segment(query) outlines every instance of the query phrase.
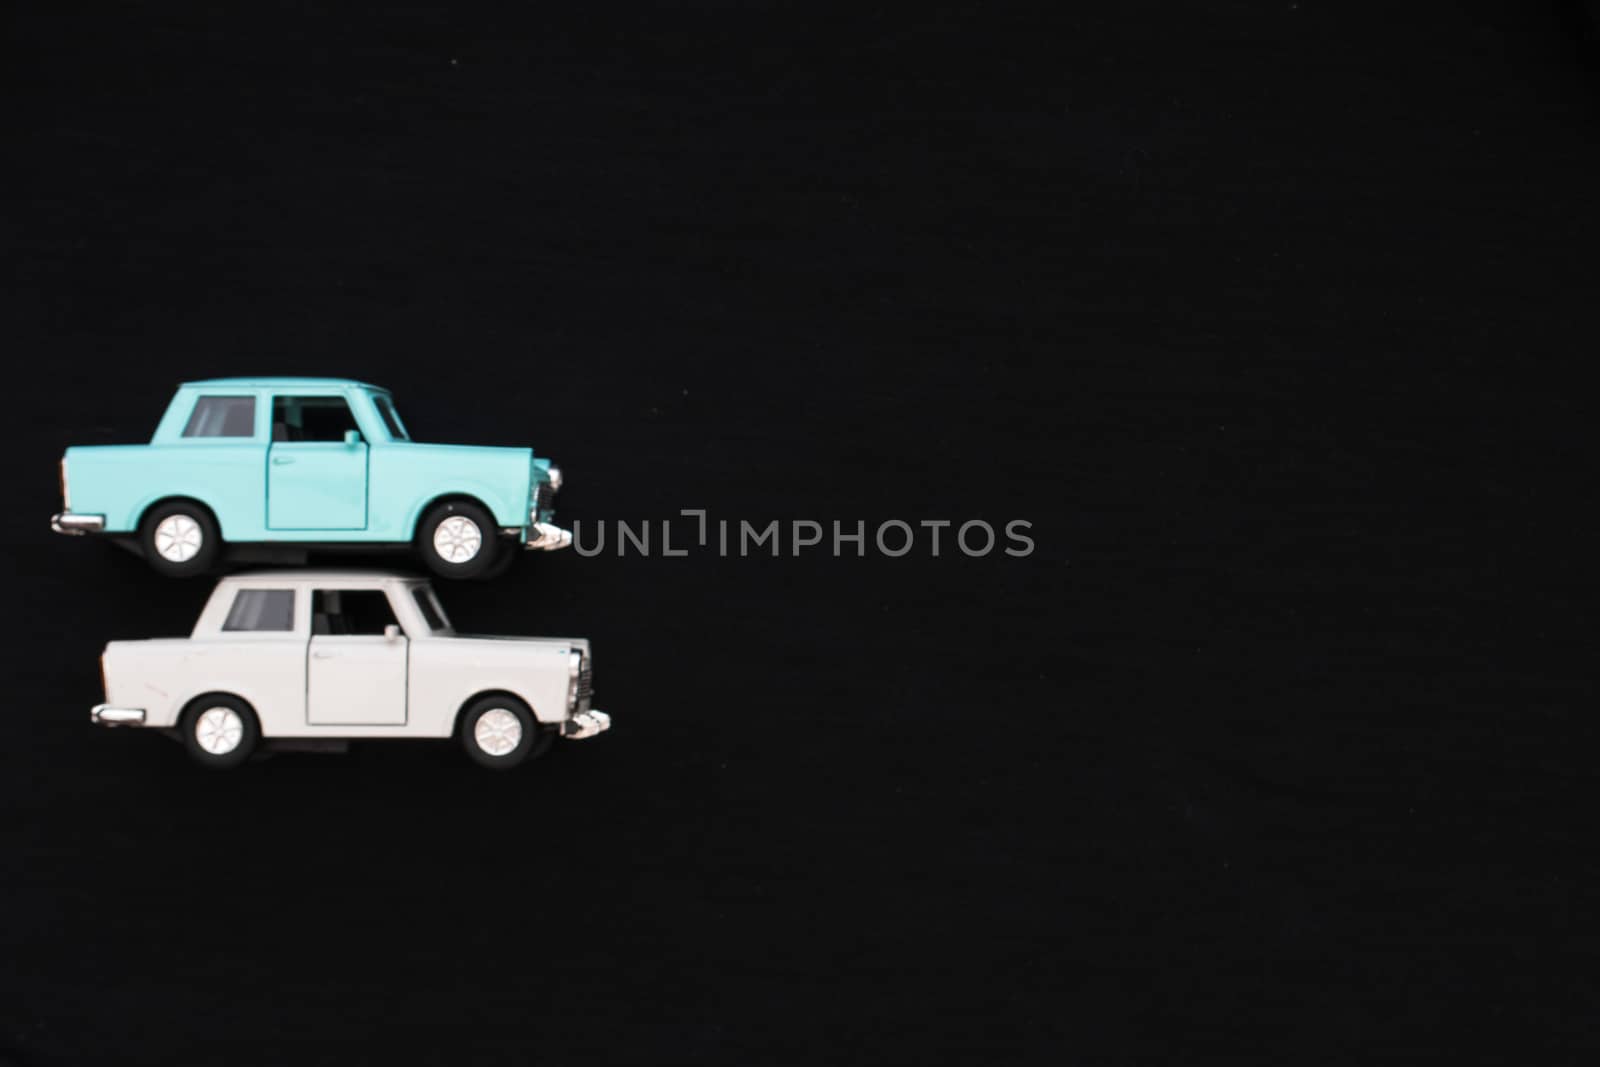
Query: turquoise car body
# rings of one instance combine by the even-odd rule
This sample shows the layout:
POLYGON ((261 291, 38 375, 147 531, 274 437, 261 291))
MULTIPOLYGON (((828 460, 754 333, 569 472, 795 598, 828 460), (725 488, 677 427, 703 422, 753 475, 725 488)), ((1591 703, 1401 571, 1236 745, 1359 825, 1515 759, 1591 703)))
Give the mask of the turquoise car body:
POLYGON ((215 517, 223 541, 234 543, 409 543, 425 510, 444 498, 463 497, 478 501, 493 517, 501 534, 527 540, 535 525, 550 520, 551 464, 528 448, 425 444, 410 440, 386 390, 357 381, 316 378, 235 378, 182 383, 148 444, 70 447, 61 467, 66 515, 103 517, 88 529, 110 535, 135 534, 149 508, 163 501, 181 497, 203 503, 215 517), (274 399, 344 398, 358 431, 338 441, 274 440, 274 399), (195 436, 191 424, 202 397, 211 402, 235 400, 242 415, 229 436, 195 436))

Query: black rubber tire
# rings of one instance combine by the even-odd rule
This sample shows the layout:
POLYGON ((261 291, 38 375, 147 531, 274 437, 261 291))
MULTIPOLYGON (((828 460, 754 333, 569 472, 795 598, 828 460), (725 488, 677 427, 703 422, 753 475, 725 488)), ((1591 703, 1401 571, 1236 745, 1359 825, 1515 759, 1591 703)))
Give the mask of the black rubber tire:
POLYGON ((559 729, 555 726, 536 722, 536 732, 534 742, 526 756, 526 760, 535 760, 547 754, 554 745, 559 736, 559 729))
POLYGON ((440 503, 425 513, 418 525, 415 541, 417 551, 432 572, 441 577, 455 579, 470 579, 485 576, 496 562, 500 542, 499 531, 491 515, 482 507, 471 501, 456 500, 440 503), (481 538, 479 551, 472 559, 459 563, 453 563, 441 557, 434 547, 434 533, 439 525, 455 515, 466 518, 477 526, 481 538))
POLYGON ((159 504, 148 511, 140 525, 139 542, 142 553, 153 569, 164 576, 180 578, 200 576, 210 572, 220 556, 222 543, 216 522, 207 508, 191 501, 177 500, 159 504), (187 561, 173 562, 161 556, 155 545, 155 530, 163 520, 174 515, 186 515, 198 525, 201 536, 199 551, 187 561))
POLYGON ((483 579, 490 580, 502 577, 511 567, 519 554, 520 544, 502 537, 496 539, 496 557, 493 563, 479 576, 483 579))
POLYGON ((260 741, 259 721, 248 702, 230 694, 216 693, 199 697, 189 703, 180 717, 180 734, 186 750, 201 765, 211 769, 231 769, 241 765, 250 759, 260 741), (208 752, 200 745, 196 735, 196 723, 206 710, 217 707, 226 707, 236 711, 242 723, 242 736, 237 746, 229 752, 219 755, 208 752))
POLYGON ((482 766, 494 769, 508 769, 548 751, 555 738, 555 729, 540 724, 523 701, 508 695, 490 695, 475 699, 464 710, 460 719, 460 734, 463 746, 472 760, 482 766), (498 756, 485 752, 476 741, 475 728, 479 718, 489 711, 498 708, 511 712, 518 719, 522 733, 520 742, 511 752, 498 756))

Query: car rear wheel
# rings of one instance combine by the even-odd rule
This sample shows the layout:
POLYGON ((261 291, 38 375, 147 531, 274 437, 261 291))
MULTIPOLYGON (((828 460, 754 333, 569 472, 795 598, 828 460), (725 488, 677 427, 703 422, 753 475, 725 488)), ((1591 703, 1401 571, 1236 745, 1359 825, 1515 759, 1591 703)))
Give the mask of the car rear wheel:
POLYGON ((470 501, 445 501, 430 509, 419 524, 416 541, 418 550, 431 570, 441 577, 462 579, 482 577, 494 566, 500 549, 498 531, 491 516, 480 506, 470 501))
POLYGON ((461 719, 461 737, 469 757, 483 766, 499 769, 506 769, 547 752, 555 737, 553 730, 539 723, 525 703, 513 697, 502 695, 492 695, 477 699, 468 706, 461 719))
POLYGON ((208 510, 191 501, 173 501, 156 506, 145 516, 140 529, 140 543, 146 558, 156 571, 170 577, 189 577, 207 573, 216 561, 222 544, 217 527, 208 510))
POLYGON ((180 725, 184 745, 194 759, 204 766, 216 769, 227 769, 239 766, 248 760, 259 742, 259 726, 252 708, 244 700, 225 694, 212 694, 193 701, 181 716, 180 725))

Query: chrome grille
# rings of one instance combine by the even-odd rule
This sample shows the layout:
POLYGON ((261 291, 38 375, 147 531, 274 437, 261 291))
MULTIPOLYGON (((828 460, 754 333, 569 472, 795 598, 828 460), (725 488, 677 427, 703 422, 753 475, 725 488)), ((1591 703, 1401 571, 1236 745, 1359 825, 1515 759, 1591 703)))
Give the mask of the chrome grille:
POLYGON ((586 656, 579 672, 575 691, 577 699, 580 703, 589 699, 592 695, 592 669, 586 656))
POLYGON ((544 513, 553 507, 554 491, 547 480, 539 484, 536 495, 535 507, 538 512, 544 513))

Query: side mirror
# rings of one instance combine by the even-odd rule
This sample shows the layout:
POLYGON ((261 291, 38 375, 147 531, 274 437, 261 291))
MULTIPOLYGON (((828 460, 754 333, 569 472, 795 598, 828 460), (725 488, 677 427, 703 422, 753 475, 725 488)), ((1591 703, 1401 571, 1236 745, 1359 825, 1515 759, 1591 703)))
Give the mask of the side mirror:
POLYGON ((401 631, 398 625, 392 623, 385 626, 383 634, 387 642, 393 643, 399 640, 401 631))
POLYGON ((345 445, 353 447, 362 443, 362 437, 359 431, 354 429, 349 429, 344 432, 343 440, 345 445))

